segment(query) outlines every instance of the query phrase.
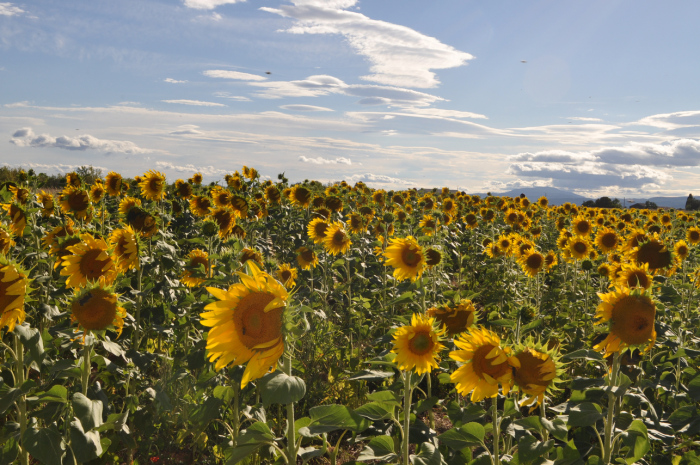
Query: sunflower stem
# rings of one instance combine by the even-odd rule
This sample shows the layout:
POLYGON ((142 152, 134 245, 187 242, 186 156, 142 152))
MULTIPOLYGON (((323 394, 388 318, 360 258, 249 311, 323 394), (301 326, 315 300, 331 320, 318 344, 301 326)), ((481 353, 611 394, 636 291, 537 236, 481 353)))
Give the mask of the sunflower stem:
POLYGON ((411 396, 412 392, 411 385, 411 371, 404 371, 404 419, 402 443, 402 461, 403 465, 409 465, 409 436, 411 401, 411 396))
MULTIPOLYGON (((20 444, 21 448, 20 457, 20 461, 22 465, 29 465, 29 455, 27 450, 25 449, 21 438, 22 438, 27 427, 27 420, 25 395, 23 393, 16 402, 19 410, 20 436, 20 444)), ((15 376, 16 378, 15 387, 21 387, 25 383, 24 360, 24 348, 21 342, 18 334, 14 331, 15 349, 16 358, 15 363, 15 376)))
POLYGON ((89 381, 89 377, 91 369, 91 357, 90 357, 92 345, 89 341, 90 333, 91 332, 87 331, 86 338, 84 343, 83 352, 83 364, 81 377, 82 389, 82 394, 87 397, 88 385, 89 381))
POLYGON ((603 448, 603 464, 606 465, 611 463, 612 448, 613 444, 614 420, 616 401, 615 395, 612 389, 617 385, 617 378, 619 373, 621 353, 619 351, 614 353, 612 370, 609 379, 609 387, 611 388, 608 393, 608 408, 607 417, 605 422, 603 448))
MULTIPOLYGON (((294 403, 292 402, 287 405, 287 419, 288 423, 287 428, 287 451, 288 463, 296 464, 296 458, 297 454, 295 436, 295 430, 294 403)), ((292 377, 292 360, 291 355, 286 355, 284 359, 284 371, 288 376, 292 377)))
MULTIPOLYGON (((429 370, 426 374, 427 380, 427 397, 428 399, 432 397, 432 384, 431 373, 429 370)), ((429 420, 430 428, 435 431, 435 418, 433 409, 431 408, 429 411, 429 420)))
POLYGON ((233 386, 234 393, 233 406, 233 424, 231 433, 233 446, 234 447, 236 446, 237 438, 240 426, 240 415, 239 411, 240 397, 240 383, 234 381, 233 386))
POLYGON ((501 465, 499 448, 500 438, 499 426, 500 427, 498 416, 497 403, 498 396, 497 396, 492 399, 492 413, 491 411, 493 430, 493 459, 494 465, 501 465))

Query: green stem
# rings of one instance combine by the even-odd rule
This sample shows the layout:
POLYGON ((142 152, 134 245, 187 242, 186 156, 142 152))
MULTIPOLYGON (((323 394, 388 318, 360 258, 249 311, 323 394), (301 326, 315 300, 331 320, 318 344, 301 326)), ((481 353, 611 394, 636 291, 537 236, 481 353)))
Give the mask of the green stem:
POLYGON ((614 354, 612 370, 609 380, 609 385, 610 389, 608 393, 608 409, 604 432, 603 444, 604 448, 603 453, 603 464, 607 465, 611 463, 612 448, 613 444, 612 438, 614 429, 614 417, 616 401, 615 395, 611 389, 617 385, 617 379, 620 366, 620 351, 614 354))
POLYGON ((233 420, 232 433, 231 431, 232 438, 232 442, 234 447, 236 446, 237 438, 239 432, 240 424, 240 415, 239 411, 240 397, 240 383, 236 382, 233 385, 234 392, 234 396, 233 403, 234 401, 233 410, 234 416, 233 420))
MULTIPOLYGON (((27 427, 26 401, 23 393, 16 402, 19 410, 20 436, 20 446, 21 444, 20 460, 22 465, 29 465, 29 455, 27 450, 23 447, 22 438, 27 427)), ((16 353, 15 374, 16 378, 15 387, 19 388, 25 383, 24 360, 24 348, 19 338, 19 335, 15 332, 14 336, 15 342, 15 355, 16 353)))
POLYGON ((82 373, 81 380, 82 394, 87 397, 88 386, 91 369, 91 345, 88 343, 87 339, 90 335, 89 330, 86 335, 86 339, 83 350, 83 360, 82 373))
MULTIPOLYGON (((429 373, 426 373, 427 381, 427 396, 428 398, 432 397, 432 387, 431 372, 427 372, 429 373)), ((431 408, 429 411, 429 420, 430 428, 435 431, 435 418, 433 409, 431 408)))
POLYGON ((411 385, 411 371, 404 371, 404 421, 402 443, 402 457, 403 465, 409 465, 409 436, 411 401, 411 396, 412 392, 411 385))
MULTIPOLYGON (((297 454, 295 436, 295 431, 294 402, 287 404, 287 419, 288 423, 287 428, 287 451, 288 463, 296 464, 296 458, 297 454)), ((288 376, 292 376, 292 360, 291 355, 286 355, 284 359, 284 371, 288 376)))
POLYGON ((493 435, 493 457, 494 465, 501 465, 499 448, 500 438, 499 426, 500 428, 498 417, 497 402, 498 396, 492 398, 492 410, 491 417, 492 415, 493 435))

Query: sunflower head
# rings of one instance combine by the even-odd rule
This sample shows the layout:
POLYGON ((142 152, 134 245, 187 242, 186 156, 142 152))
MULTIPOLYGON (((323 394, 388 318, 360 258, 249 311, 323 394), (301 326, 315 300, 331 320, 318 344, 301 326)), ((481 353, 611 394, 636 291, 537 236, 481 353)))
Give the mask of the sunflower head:
POLYGON ((275 185, 270 185, 265 188, 265 198, 268 202, 272 204, 276 204, 280 203, 281 199, 281 194, 279 189, 275 185))
POLYGON ((84 288, 76 293, 71 302, 71 320, 78 323, 79 327, 83 328, 86 333, 90 331, 102 331, 108 329, 114 329, 120 336, 124 323, 124 319, 127 315, 126 310, 118 305, 118 297, 112 288, 104 285, 104 283, 98 283, 98 284, 84 288))
POLYGON ((115 197, 120 195, 122 190, 122 176, 118 173, 112 171, 106 176, 105 183, 106 188, 108 194, 115 197))
POLYGON ((241 250, 239 261, 243 265, 250 261, 254 262, 262 266, 263 261, 262 256, 260 252, 254 249, 249 248, 245 248, 241 250))
POLYGON ((10 223, 9 227, 12 233, 16 236, 23 237, 27 222, 26 212, 19 205, 15 203, 3 204, 2 207, 7 213, 10 218, 10 223))
POLYGON ((193 188, 192 184, 181 179, 176 180, 174 187, 176 195, 183 199, 190 199, 193 194, 193 188))
POLYGON ((656 233, 650 236, 646 242, 642 243, 630 251, 630 256, 638 265, 647 264, 650 272, 654 274, 673 274, 674 262, 672 253, 662 241, 656 233))
POLYGON ((532 410, 543 402, 545 395, 559 389, 555 384, 561 382, 560 378, 564 372, 563 364, 560 360, 561 356, 556 348, 549 348, 529 337, 525 343, 515 349, 513 376, 515 387, 525 394, 525 398, 521 401, 521 405, 532 405, 532 410))
POLYGON ((54 197, 50 194, 42 190, 37 196, 37 200, 41 205, 42 217, 46 218, 50 217, 54 215, 55 204, 54 197))
POLYGON ((700 228, 696 226, 691 226, 693 227, 688 228, 686 232, 686 236, 687 242, 691 244, 692 245, 696 245, 700 243, 700 228))
POLYGON ((158 224, 155 216, 154 216, 147 211, 137 206, 131 208, 126 216, 126 219, 129 225, 143 237, 152 237, 158 230, 158 224))
POLYGON ((107 243, 102 239, 93 237, 90 233, 84 233, 80 235, 80 242, 66 248, 69 253, 64 259, 62 264, 63 268, 60 274, 67 277, 66 286, 72 288, 79 288, 100 281, 104 284, 108 285, 114 282, 118 273, 116 266, 109 252, 107 243))
POLYGON ((251 262, 247 262, 249 273, 237 273, 241 282, 230 286, 227 290, 210 287, 206 288, 218 301, 205 306, 205 313, 200 314, 202 325, 210 327, 206 345, 210 362, 216 361, 214 369, 218 370, 232 363, 239 365, 247 364, 241 383, 243 388, 252 380, 260 378, 274 367, 284 352, 284 314, 288 294, 284 286, 251 262))
POLYGON ((685 240, 679 240, 674 246, 674 251, 677 258, 681 261, 686 260, 690 254, 690 250, 688 245, 685 240))
POLYGON ((28 273, 19 266, 0 256, 0 328, 7 327, 8 331, 12 332, 17 324, 22 324, 25 319, 25 312, 24 308, 29 282, 28 273))
POLYGON ((325 236, 323 240, 323 246, 327 252, 333 255, 344 254, 348 252, 352 243, 350 238, 342 223, 336 222, 338 223, 332 223, 328 228, 325 236))
POLYGON ((231 234, 233 227, 236 225, 234 212, 230 209, 226 207, 219 207, 212 210, 210 214, 211 218, 218 226, 218 234, 221 239, 227 239, 231 234))
POLYGON ((23 205, 27 203, 29 199, 30 194, 30 190, 17 186, 9 185, 9 190, 12 194, 12 201, 16 202, 23 205))
POLYGON ((127 196, 122 199, 119 204, 119 212, 123 215, 127 215, 131 209, 131 208, 141 206, 141 200, 136 198, 127 196))
POLYGON ((639 288, 644 289, 649 289, 653 282, 653 277, 648 272, 648 264, 645 263, 640 265, 634 264, 622 264, 621 269, 618 273, 617 278, 617 282, 620 287, 625 287, 631 289, 639 288))
POLYGON ((524 273, 532 278, 536 277, 539 272, 543 270, 546 265, 545 256, 532 248, 525 253, 521 254, 518 261, 524 273))
POLYGON ((139 269, 140 264, 139 259, 139 251, 140 249, 139 238, 134 229, 130 226, 126 226, 125 228, 115 229, 109 237, 109 243, 113 250, 112 255, 116 266, 119 272, 125 272, 131 269, 139 269))
POLYGON ((81 178, 75 171, 66 174, 66 181, 68 186, 76 187, 80 187, 82 183, 82 179, 81 178))
POLYGON ((297 262, 302 269, 308 270, 314 268, 318 265, 318 258, 315 252, 307 247, 303 246, 297 249, 297 262))
POLYGON ((435 328, 435 319, 423 315, 413 314, 410 325, 400 327, 393 335, 393 347, 392 352, 396 354, 395 362, 402 371, 415 370, 417 374, 430 373, 433 369, 438 367, 439 359, 439 353, 444 347, 439 341, 445 330, 435 328))
POLYGON ((315 218, 308 224, 307 230, 309 237, 317 244, 322 243, 326 235, 329 226, 328 222, 321 218, 315 218))
POLYGON ((589 258, 589 255, 591 251, 591 245, 588 239, 584 237, 576 236, 569 239, 567 249, 571 257, 577 260, 581 260, 589 258))
POLYGON ((425 263, 430 269, 440 264, 442 260, 442 254, 438 248, 434 247, 430 247, 425 250, 425 263))
POLYGON ((302 185, 297 185, 292 188, 290 199, 294 205, 305 208, 308 207, 312 199, 312 194, 310 190, 302 185))
POLYGON ((286 288, 290 289, 297 285, 295 281, 298 276, 298 270, 288 264, 282 264, 278 267, 277 274, 278 280, 284 284, 286 288))
POLYGON ((613 291, 605 294, 598 294, 601 300, 596 310, 597 324, 607 324, 609 331, 606 338, 594 346, 595 350, 603 351, 606 357, 617 352, 623 351, 629 347, 643 346, 645 352, 654 345, 656 338, 655 323, 656 305, 647 289, 633 289, 616 287, 613 291))
POLYGON ((208 254, 206 251, 199 249, 193 249, 188 255, 185 264, 185 269, 181 276, 182 283, 189 287, 195 287, 205 282, 205 278, 210 275, 210 263, 208 254))
POLYGON ((427 312, 427 315, 435 319, 438 324, 445 330, 447 336, 452 337, 464 332, 474 324, 476 316, 476 310, 471 300, 467 299, 462 299, 457 306, 451 306, 447 305, 443 306, 430 308, 427 312))
POLYGON ((12 233, 4 224, 0 224, 0 254, 7 255, 9 251, 15 244, 12 233))
POLYGON ((608 228, 606 227, 598 231, 596 235, 595 243, 600 250, 605 253, 610 252, 616 249, 620 243, 620 239, 614 229, 608 228))
POLYGON ((203 217, 207 215, 212 204, 211 200, 205 196, 193 196, 190 200, 189 204, 191 210, 194 215, 199 217, 203 217))
POLYGON ((396 238, 390 239, 390 243, 384 252, 385 261, 385 265, 394 267, 394 271, 393 276, 400 281, 407 279, 414 281, 421 276, 426 265, 426 261, 422 247, 417 242, 411 235, 405 238, 396 238))
POLYGON ((163 200, 165 197, 165 182, 166 178, 163 173, 154 170, 150 170, 145 173, 139 185, 141 188, 141 192, 142 196, 150 200, 157 201, 163 200))

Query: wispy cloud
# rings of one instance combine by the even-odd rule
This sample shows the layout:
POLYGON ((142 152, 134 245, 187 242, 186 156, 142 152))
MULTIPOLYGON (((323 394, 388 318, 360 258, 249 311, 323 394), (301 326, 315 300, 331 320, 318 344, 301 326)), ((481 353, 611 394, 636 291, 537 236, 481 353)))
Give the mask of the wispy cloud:
POLYGON ((313 158, 309 158, 305 156, 299 156, 298 160, 305 163, 309 163, 321 165, 330 164, 339 164, 352 165, 352 161, 348 158, 343 157, 339 157, 334 159, 328 159, 321 157, 313 158))
POLYGON ((228 173, 228 170, 214 167, 210 165, 202 166, 196 166, 192 164, 182 165, 176 165, 170 162, 158 161, 154 164, 160 169, 169 170, 180 173, 186 173, 193 174, 199 172, 204 175, 213 176, 219 176, 228 173))
MULTIPOLYGON (((57 173, 62 174, 77 170, 79 168, 84 165, 70 164, 49 164, 35 163, 29 162, 31 163, 13 164, 3 163, 4 166, 40 170, 40 171, 48 174, 57 173)), ((96 169, 100 169, 104 172, 109 171, 107 167, 91 165, 96 169)))
POLYGON ((170 134, 175 135, 199 135, 204 134, 203 132, 198 130, 199 126, 195 125, 181 125, 174 131, 170 132, 170 134))
POLYGON ((700 111, 683 111, 671 113, 653 115, 641 119, 635 124, 657 127, 663 129, 675 129, 696 126, 700 126, 700 111))
POLYGON ((189 8, 198 9, 210 10, 222 5, 229 4, 233 4, 243 2, 246 0, 184 0, 184 5, 189 8))
POLYGON ((6 104, 5 103, 4 107, 9 108, 16 108, 25 107, 29 106, 30 101, 19 101, 21 102, 17 102, 6 104))
POLYGON ((282 109, 294 111, 312 111, 316 112, 319 111, 324 112, 335 111, 329 108, 317 106, 298 104, 291 104, 289 105, 283 105, 279 107, 282 109))
POLYGON ((129 154, 140 154, 153 152, 153 150, 141 148, 132 142, 128 141, 124 141, 100 139, 90 135, 83 135, 75 137, 65 136, 53 137, 47 134, 36 135, 31 128, 23 128, 14 132, 10 141, 14 145, 21 147, 57 148, 74 151, 97 150, 105 152, 113 152, 129 154))
POLYGON ((189 82, 186 80, 178 80, 171 78, 168 78, 164 79, 164 82, 176 84, 185 83, 189 82))
POLYGON ((13 16, 25 13, 25 10, 22 9, 9 2, 0 2, 0 16, 13 16))
POLYGON ((242 96, 233 95, 228 92, 216 92, 212 95, 219 98, 224 98, 237 101, 243 101, 248 102, 252 100, 248 97, 242 96))
POLYGON ((236 80, 253 81, 264 81, 267 79, 265 77, 253 74, 235 71, 225 70, 207 70, 202 73, 208 77, 215 78, 236 80))
POLYGON ((292 5, 283 5, 278 8, 263 7, 261 10, 292 18, 298 22, 286 32, 297 34, 340 34, 344 36, 352 48, 371 63, 370 70, 372 74, 362 77, 367 80, 393 86, 425 88, 436 87, 440 82, 431 70, 452 68, 462 66, 474 56, 442 43, 435 38, 424 35, 408 27, 372 19, 360 13, 344 10, 355 5, 357 1, 347 0, 326 1, 314 0, 295 0, 292 5))
POLYGON ((386 175, 381 175, 370 173, 366 173, 362 174, 356 174, 346 178, 346 181, 354 183, 361 181, 370 184, 394 184, 407 185, 412 183, 398 178, 391 177, 386 175))
POLYGON ((566 117, 568 118, 563 118, 566 119, 576 121, 596 122, 602 122, 603 120, 599 118, 589 117, 566 117))
POLYGON ((226 105, 219 103, 194 100, 180 99, 175 100, 162 100, 162 102, 169 103, 196 106, 221 107, 225 107, 226 105))

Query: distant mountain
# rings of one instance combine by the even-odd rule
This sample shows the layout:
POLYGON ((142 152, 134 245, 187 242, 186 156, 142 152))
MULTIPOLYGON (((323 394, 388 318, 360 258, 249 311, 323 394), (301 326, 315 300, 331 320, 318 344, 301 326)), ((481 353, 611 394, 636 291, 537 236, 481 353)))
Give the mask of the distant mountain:
POLYGON ((636 201, 642 203, 646 202, 648 200, 655 203, 659 207, 666 207, 671 208, 684 209, 686 203, 687 197, 651 197, 653 198, 639 200, 635 198, 636 201))
MULTIPOLYGON (((551 187, 523 187, 500 193, 492 192, 491 194, 495 196, 500 196, 517 197, 523 194, 530 200, 534 202, 540 197, 545 196, 551 205, 560 205, 567 202, 578 205, 589 199, 571 192, 551 187)), ((478 193, 482 198, 486 196, 486 193, 478 193)))

